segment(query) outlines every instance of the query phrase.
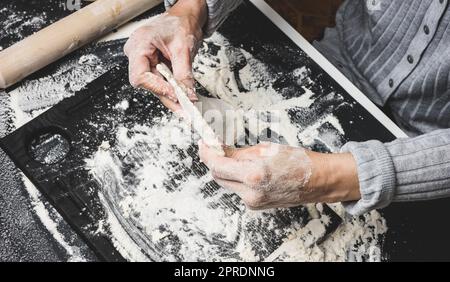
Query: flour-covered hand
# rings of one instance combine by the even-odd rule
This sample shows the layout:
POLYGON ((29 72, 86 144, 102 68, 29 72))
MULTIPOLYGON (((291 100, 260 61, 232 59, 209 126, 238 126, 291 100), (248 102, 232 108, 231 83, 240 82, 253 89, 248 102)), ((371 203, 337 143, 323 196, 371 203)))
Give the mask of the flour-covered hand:
POLYGON ((166 13, 154 18, 146 25, 138 29, 131 35, 124 48, 125 53, 129 59, 129 76, 130 82, 134 87, 146 89, 157 95, 161 99, 162 103, 175 112, 180 109, 173 89, 156 70, 156 65, 162 61, 171 67, 176 79, 185 85, 192 101, 197 100, 194 90, 194 81, 192 71, 192 61, 198 49, 199 44, 202 39, 202 27, 206 20, 206 5, 204 0, 194 0, 192 1, 180 1, 166 13))
POLYGON ((220 185, 238 194, 250 209, 260 209, 297 206, 303 203, 303 195, 309 193, 306 185, 310 178, 312 170, 312 164, 310 159, 303 148, 296 148, 270 143, 263 143, 255 146, 243 149, 226 149, 226 157, 219 157, 205 145, 200 143, 200 156, 202 161, 209 167, 216 182, 220 185))
POLYGON ((309 151, 302 148, 288 146, 271 143, 264 143, 251 147, 240 149, 225 148, 225 157, 220 156, 200 141, 199 146, 201 159, 209 168, 216 182, 223 187, 239 195, 248 208, 257 210, 273 208, 292 207, 308 203, 349 201, 356 200, 360 198, 358 181, 355 162, 350 154, 322 154, 309 151))

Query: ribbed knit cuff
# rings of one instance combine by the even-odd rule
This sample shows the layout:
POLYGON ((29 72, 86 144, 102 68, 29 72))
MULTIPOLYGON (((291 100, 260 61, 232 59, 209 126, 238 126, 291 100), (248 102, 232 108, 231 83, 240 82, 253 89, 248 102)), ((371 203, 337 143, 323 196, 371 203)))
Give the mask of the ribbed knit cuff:
POLYGON ((394 165, 390 155, 383 143, 375 140, 361 143, 351 142, 347 143, 341 150, 341 152, 350 152, 354 157, 357 163, 358 174, 361 194, 361 200, 353 202, 342 203, 349 214, 356 215, 361 215, 375 209, 383 208, 390 204, 394 198, 396 182, 396 177, 394 165))
MULTIPOLYGON (((208 8, 208 20, 204 28, 204 38, 211 36, 220 26, 227 18, 230 13, 242 3, 242 0, 206 0, 208 8)), ((178 0, 165 0, 165 5, 167 9, 174 5, 178 0)))

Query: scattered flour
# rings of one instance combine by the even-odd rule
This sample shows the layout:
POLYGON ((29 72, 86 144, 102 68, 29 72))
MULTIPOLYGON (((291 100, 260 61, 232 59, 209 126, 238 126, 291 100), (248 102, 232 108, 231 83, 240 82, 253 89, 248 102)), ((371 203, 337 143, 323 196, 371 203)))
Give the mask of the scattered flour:
MULTIPOLYGON (((185 153, 190 149, 192 138, 177 120, 166 118, 154 126, 136 126, 132 128, 121 127, 116 136, 118 142, 114 147, 105 141, 87 163, 94 177, 102 184, 103 190, 100 195, 109 215, 98 232, 110 232, 116 247, 126 259, 141 261, 157 258, 161 260, 231 260, 256 261, 260 260, 311 261, 379 260, 379 237, 387 231, 384 219, 375 211, 360 218, 348 218, 339 204, 334 207, 345 219, 345 223, 320 246, 310 245, 302 223, 293 221, 290 226, 277 226, 277 211, 257 212, 246 211, 236 198, 220 190, 207 189, 211 179, 208 174, 198 177, 192 171, 193 158, 185 153), (258 253, 257 246, 263 249, 270 242, 263 230, 271 232, 269 237, 285 238, 285 242, 273 253, 258 253), (173 137, 174 128, 178 128, 178 135, 173 137), (163 188, 168 186, 177 188, 173 191, 163 188), (132 173, 124 176, 124 170, 132 173), (262 230, 255 227, 262 226, 262 230)), ((228 41, 216 33, 207 43, 194 65, 196 79, 211 93, 230 104, 236 109, 244 110, 246 120, 258 119, 259 125, 250 132, 256 136, 271 125, 262 120, 256 111, 279 110, 281 128, 275 129, 292 145, 298 145, 300 140, 306 146, 321 138, 318 130, 321 125, 328 122, 339 132, 344 133, 336 117, 330 114, 306 128, 301 128, 290 121, 287 110, 293 107, 310 107, 314 101, 312 92, 305 87, 303 96, 285 100, 273 89, 266 67, 244 50, 240 50, 247 61, 247 65, 238 72, 243 88, 254 90, 242 95, 234 73, 229 67, 230 59, 227 55, 228 41), (220 47, 217 56, 209 56, 206 52, 209 43, 220 47)), ((67 97, 104 72, 101 62, 93 54, 79 58, 77 67, 62 66, 53 76, 27 82, 10 93, 10 101, 16 129, 58 102, 67 97)), ((45 206, 37 189, 24 176, 24 181, 37 215, 56 240, 67 252, 71 261, 83 260, 79 253, 58 230, 58 221, 62 220, 54 209, 45 206)), ((40 28, 45 24, 46 15, 30 18, 25 15, 15 14, 1 20, 5 26, 0 33, 11 32, 16 34, 2 34, 2 37, 9 36, 23 37, 22 33, 27 27, 40 28)), ((295 70, 293 74, 299 85, 308 80, 308 71, 306 67, 295 70)), ((320 233, 321 223, 316 219, 308 226, 320 233)), ((110 40, 126 37, 122 32, 103 39, 110 40)), ((124 101, 116 106, 125 111, 130 105, 124 101)), ((125 33, 135 30, 133 26, 125 29, 125 33)), ((1 9, 0 16, 8 12, 1 9)), ((332 148, 332 144, 322 140, 332 148)), ((322 223, 327 219, 322 216, 322 223)), ((136 24, 142 25, 145 21, 136 24)))
POLYGON ((113 108, 118 109, 122 111, 126 111, 129 107, 129 102, 128 100, 124 100, 122 101, 116 105, 115 106, 115 107, 113 108))
MULTIPOLYGON (((109 211, 108 216, 109 231, 119 250, 124 250, 126 257, 131 260, 151 259, 173 261, 258 261, 262 260, 285 261, 345 261, 380 260, 380 237, 387 231, 384 219, 375 211, 357 219, 346 216, 341 204, 332 206, 346 220, 320 247, 314 243, 325 231, 325 226, 330 219, 318 211, 306 226, 292 219, 292 225, 280 226, 278 220, 285 210, 250 212, 232 195, 221 189, 211 189, 211 175, 198 173, 193 157, 189 155, 195 138, 184 124, 174 117, 164 117, 153 126, 137 125, 131 128, 119 127, 114 146, 99 149, 91 158, 86 160, 87 167, 103 189, 101 193, 105 205, 109 211), (266 238, 278 238, 280 247, 275 250, 266 247, 275 244, 266 238), (123 236, 131 238, 132 245, 125 240, 123 236)), ((298 145, 300 139, 303 145, 311 145, 317 140, 321 140, 332 149, 338 147, 320 136, 319 128, 326 123, 332 126, 337 134, 345 134, 338 120, 333 114, 326 115, 304 128, 291 122, 287 113, 290 108, 297 107, 309 108, 314 102, 313 93, 304 87, 304 95, 286 100, 274 90, 265 66, 244 50, 240 50, 248 64, 239 71, 240 86, 230 66, 230 59, 227 55, 228 42, 216 33, 206 44, 194 63, 195 77, 211 94, 223 100, 235 109, 244 110, 243 118, 250 120, 258 119, 260 125, 252 133, 257 135, 273 124, 262 121, 256 111, 279 110, 282 127, 276 129, 291 145, 298 145), (216 55, 210 55, 206 52, 211 44, 219 49, 216 55), (239 87, 244 87, 248 91, 242 92, 239 87)), ((306 67, 294 71, 295 78, 302 81, 308 80, 306 67)))
MULTIPOLYGON (((108 210, 108 225, 119 250, 126 250, 125 255, 133 260, 143 260, 142 255, 146 255, 148 259, 170 261, 255 261, 263 259, 257 254, 259 246, 263 251, 270 244, 261 236, 271 232, 257 227, 261 223, 273 230, 277 229, 275 211, 267 212, 250 212, 234 197, 230 197, 225 190, 211 187, 211 174, 194 173, 192 158, 185 154, 192 146, 192 137, 189 127, 174 117, 164 117, 153 127, 137 125, 130 129, 120 127, 116 136, 116 145, 109 149, 101 149, 90 159, 86 160, 87 166, 102 188, 101 197, 108 210), (138 245, 142 252, 129 252, 137 246, 128 244, 123 238, 124 232, 138 245), (111 219, 123 227, 116 236, 118 226, 111 219), (256 235, 249 230, 259 230, 256 235)), ((300 222, 294 220, 280 232, 286 236, 301 226, 300 222)))
POLYGON ((46 24, 48 21, 47 15, 44 11, 39 16, 31 15, 24 11, 11 10, 5 7, 0 10, 0 22, 2 23, 2 27, 0 30, 0 38, 11 38, 16 42, 24 38, 29 35, 30 30, 39 30, 46 26, 46 24))
POLYGON ((78 248, 69 243, 69 239, 67 238, 58 230, 59 222, 63 220, 63 219, 55 209, 50 207, 45 206, 42 200, 42 195, 26 176, 22 175, 23 182, 30 197, 31 204, 38 217, 47 230, 48 230, 55 240, 64 248, 67 253, 68 257, 68 261, 76 262, 79 261, 86 261, 78 248))
MULTIPOLYGON (((344 134, 343 128, 340 124, 338 119, 333 115, 327 115, 327 116, 319 120, 312 125, 306 128, 297 135, 297 136, 302 142, 305 146, 309 146, 314 144, 315 140, 321 139, 319 137, 319 130, 318 130, 323 124, 327 122, 331 124, 339 133, 344 134)), ((328 144, 330 148, 333 148, 332 144, 328 144)), ((326 142, 327 144, 326 140, 321 140, 326 142)))
POLYGON ((49 108, 65 98, 72 96, 75 92, 79 90, 91 81, 98 77, 106 71, 98 57, 92 54, 83 56, 78 61, 78 66, 74 67, 74 63, 63 64, 54 74, 39 79, 26 81, 17 88, 9 92, 10 98, 10 105, 14 113, 14 124, 16 128, 20 127, 49 108))
MULTIPOLYGON (((315 139, 319 138, 318 133, 313 137, 310 133, 308 141, 298 132, 317 132, 316 126, 322 125, 325 121, 318 121, 317 125, 313 125, 307 128, 301 128, 292 122, 287 111, 293 108, 309 108, 315 100, 311 97, 315 94, 309 89, 303 86, 304 94, 299 97, 286 99, 274 90, 269 72, 264 64, 242 49, 238 50, 244 56, 247 63, 239 72, 239 80, 244 88, 252 90, 244 93, 239 89, 236 76, 230 67, 232 60, 227 50, 231 48, 225 38, 218 33, 216 33, 204 43, 204 48, 194 62, 195 78, 207 89, 209 93, 223 100, 237 110, 243 110, 243 117, 252 136, 260 136, 263 131, 269 128, 278 133, 292 146, 300 146, 299 139, 305 145, 311 145, 315 139), (264 118, 263 112, 269 112, 278 117, 276 121, 267 122, 264 118), (218 48, 217 55, 212 56, 207 53, 209 43, 218 48)), ((336 121, 332 123, 343 133, 338 120, 331 114, 324 119, 336 121)), ((306 66, 299 70, 295 70, 303 75, 307 74, 306 66)), ((298 77, 299 73, 294 75, 298 77)))
MULTIPOLYGON (((98 63, 94 66, 85 63, 92 62, 99 59, 94 55, 89 55, 82 59, 78 62, 79 66, 74 67, 74 62, 61 66, 52 76, 44 77, 37 80, 30 80, 24 83, 17 88, 9 92, 9 105, 13 122, 12 127, 18 128, 59 102, 65 98, 73 95, 77 91, 104 72, 102 65, 98 63)), ((43 204, 43 197, 36 187, 23 175, 23 182, 28 193, 34 210, 41 221, 55 239, 66 251, 70 261, 80 261, 84 260, 77 247, 69 243, 71 238, 67 238, 62 232, 58 231, 59 222, 64 221, 59 214, 52 206, 43 204)))
POLYGON ((377 262, 381 260, 380 237, 387 232, 386 222, 377 211, 373 211, 361 217, 356 217, 352 218, 345 214, 344 208, 340 204, 332 205, 334 210, 338 212, 341 217, 345 218, 345 222, 320 245, 311 244, 309 240, 311 229, 318 229, 311 233, 320 233, 323 228, 319 220, 315 219, 311 221, 311 226, 307 226, 290 235, 283 245, 266 259, 266 261, 308 261, 312 262, 323 261, 331 261, 335 262, 354 261, 360 262, 365 261, 377 262))

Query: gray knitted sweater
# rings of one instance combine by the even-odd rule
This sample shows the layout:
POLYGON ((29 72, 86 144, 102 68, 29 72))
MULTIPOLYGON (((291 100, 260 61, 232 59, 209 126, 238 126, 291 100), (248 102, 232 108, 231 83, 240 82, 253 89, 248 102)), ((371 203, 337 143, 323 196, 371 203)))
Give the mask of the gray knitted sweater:
MULTIPOLYGON (((377 105, 388 107, 392 112, 396 122, 412 137, 385 143, 374 140, 366 142, 349 142, 341 150, 353 153, 357 163, 362 200, 344 204, 350 214, 360 214, 389 205, 393 201, 403 201, 426 200, 450 196, 450 9, 447 0, 369 0, 347 0, 338 11, 336 28, 326 30, 323 41, 314 43, 316 47, 377 105)), ((242 0, 206 0, 208 5, 209 20, 205 31, 207 35, 215 31, 226 18, 228 14, 240 4, 242 0)), ((166 0, 166 6, 173 5, 177 0, 166 0)))

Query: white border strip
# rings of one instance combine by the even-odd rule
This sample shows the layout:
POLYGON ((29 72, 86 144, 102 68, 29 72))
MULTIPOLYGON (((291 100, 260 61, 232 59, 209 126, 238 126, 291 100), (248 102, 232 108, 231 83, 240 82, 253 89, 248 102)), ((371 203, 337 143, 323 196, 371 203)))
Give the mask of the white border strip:
POLYGON ((302 36, 286 21, 263 0, 248 0, 252 3, 266 16, 280 29, 298 46, 322 68, 326 72, 345 90, 359 103, 383 125, 394 135, 398 138, 404 138, 409 136, 401 129, 387 116, 365 95, 330 62, 302 36))

